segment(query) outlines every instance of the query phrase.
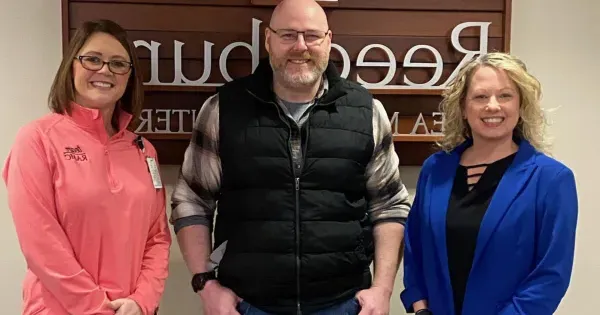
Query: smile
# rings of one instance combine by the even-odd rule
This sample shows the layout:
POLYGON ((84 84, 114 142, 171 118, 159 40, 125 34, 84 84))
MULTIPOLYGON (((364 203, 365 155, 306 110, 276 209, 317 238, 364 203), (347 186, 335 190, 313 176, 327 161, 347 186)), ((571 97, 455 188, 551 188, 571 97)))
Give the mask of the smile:
POLYGON ((485 123, 483 124, 494 126, 501 124, 504 120, 504 117, 490 117, 488 118, 484 118, 480 119, 485 123))
POLYGON ((309 62, 311 60, 307 59, 290 59, 289 62, 296 64, 304 64, 309 62))
POLYGON ((115 85, 114 84, 107 82, 97 81, 95 81, 93 82, 90 83, 95 87, 102 88, 111 88, 115 85))

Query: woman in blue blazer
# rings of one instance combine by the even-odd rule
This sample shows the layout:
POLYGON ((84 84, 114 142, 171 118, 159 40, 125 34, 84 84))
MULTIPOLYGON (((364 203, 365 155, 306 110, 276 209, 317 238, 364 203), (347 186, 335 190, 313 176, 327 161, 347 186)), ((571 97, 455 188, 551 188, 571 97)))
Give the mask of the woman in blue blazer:
POLYGON ((445 116, 443 140, 439 143, 442 149, 426 160, 420 173, 414 202, 407 221, 405 234, 404 279, 405 290, 401 293, 401 299, 408 313, 443 315, 549 315, 555 311, 569 286, 573 263, 578 207, 574 173, 567 167, 544 153, 546 149, 543 136, 544 118, 539 101, 541 93, 540 83, 527 70, 524 64, 514 56, 501 53, 491 53, 482 56, 464 67, 445 93, 441 106, 445 116))

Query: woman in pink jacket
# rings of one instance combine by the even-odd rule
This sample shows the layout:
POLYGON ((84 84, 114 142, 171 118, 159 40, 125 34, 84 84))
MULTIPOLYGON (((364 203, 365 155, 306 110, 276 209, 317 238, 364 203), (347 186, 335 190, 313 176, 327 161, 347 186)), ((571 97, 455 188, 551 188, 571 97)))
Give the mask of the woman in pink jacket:
POLYGON ((143 105, 143 86, 133 45, 129 42, 123 29, 113 22, 104 20, 84 23, 71 40, 69 49, 58 70, 49 97, 52 112, 20 129, 3 171, 3 177, 7 186, 9 203, 21 248, 28 266, 23 286, 24 315, 152 315, 157 310, 168 272, 169 249, 171 241, 165 210, 165 193, 158 171, 156 152, 150 143, 132 132, 143 105))

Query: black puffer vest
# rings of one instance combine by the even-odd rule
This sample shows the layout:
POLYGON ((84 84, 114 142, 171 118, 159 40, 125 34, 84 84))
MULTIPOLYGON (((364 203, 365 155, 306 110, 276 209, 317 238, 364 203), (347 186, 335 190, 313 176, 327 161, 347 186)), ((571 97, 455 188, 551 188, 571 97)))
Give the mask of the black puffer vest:
POLYGON ((215 229, 215 247, 227 240, 227 248, 218 270, 218 278, 222 285, 230 288, 249 303, 268 312, 279 314, 306 314, 350 299, 359 290, 369 287, 371 283, 370 265, 373 257, 372 229, 367 216, 366 168, 373 153, 372 96, 361 86, 340 77, 334 65, 330 63, 326 71, 330 89, 311 110, 310 117, 300 131, 286 116, 276 102, 272 90, 272 71, 267 60, 263 60, 252 75, 226 84, 219 89, 220 123, 220 154, 223 175, 215 229), (289 139, 300 133, 304 160, 302 165, 294 165, 291 155, 289 139))

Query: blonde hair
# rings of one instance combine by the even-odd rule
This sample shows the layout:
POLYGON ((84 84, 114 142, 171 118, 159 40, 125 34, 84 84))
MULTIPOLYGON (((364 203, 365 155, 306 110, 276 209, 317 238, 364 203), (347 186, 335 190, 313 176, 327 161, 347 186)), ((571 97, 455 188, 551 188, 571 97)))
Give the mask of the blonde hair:
POLYGON ((438 142, 438 146, 448 153, 471 136, 471 131, 463 115, 467 93, 472 76, 478 68, 485 66, 492 67, 499 70, 504 70, 517 87, 520 95, 520 116, 514 131, 516 137, 527 140, 534 148, 541 152, 547 153, 550 146, 545 137, 545 129, 547 125, 545 114, 540 104, 541 94, 541 84, 533 75, 528 72, 525 64, 517 57, 507 53, 494 52, 485 54, 471 61, 463 67, 442 95, 443 99, 440 105, 440 111, 444 113, 443 130, 443 138, 438 142))

